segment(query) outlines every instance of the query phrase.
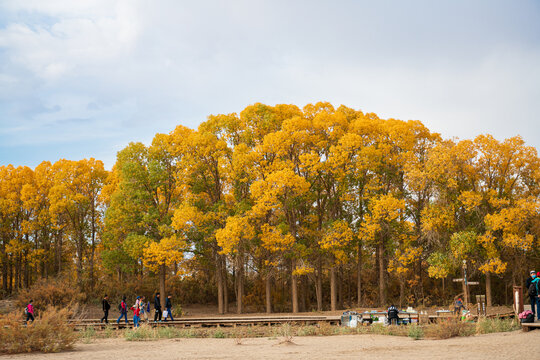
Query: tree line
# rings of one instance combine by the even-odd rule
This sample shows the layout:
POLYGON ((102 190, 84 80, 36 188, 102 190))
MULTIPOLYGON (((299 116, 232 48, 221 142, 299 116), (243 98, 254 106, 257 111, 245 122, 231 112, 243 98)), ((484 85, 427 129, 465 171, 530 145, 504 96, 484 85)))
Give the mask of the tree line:
MULTIPOLYGON (((199 280, 199 287, 211 285, 211 301, 217 302, 219 313, 227 312, 229 299, 233 295, 238 313, 245 311, 245 304, 259 304, 269 312, 286 307, 293 312, 327 308, 335 310, 346 302, 350 305, 383 305, 399 297, 399 303, 421 303, 427 298, 440 303, 448 296, 452 278, 460 275, 465 263, 471 276, 481 279, 489 306, 493 301, 493 283, 498 289, 521 284, 528 268, 539 264, 538 240, 540 233, 540 164, 536 149, 526 145, 520 136, 500 141, 487 134, 471 140, 448 140, 429 130, 421 122, 379 118, 374 114, 322 102, 304 106, 254 104, 239 113, 212 115, 195 130, 180 125, 169 134, 156 134, 151 144, 131 143, 117 154, 116 165, 108 172, 100 160, 43 162, 34 169, 23 166, 0 166, 0 229, 2 294, 7 295, 64 272, 85 291, 91 291, 107 278, 115 278, 119 284, 147 277, 159 282, 160 294, 166 294, 168 280, 199 280)), ((496 291, 499 304, 506 298, 496 291)))

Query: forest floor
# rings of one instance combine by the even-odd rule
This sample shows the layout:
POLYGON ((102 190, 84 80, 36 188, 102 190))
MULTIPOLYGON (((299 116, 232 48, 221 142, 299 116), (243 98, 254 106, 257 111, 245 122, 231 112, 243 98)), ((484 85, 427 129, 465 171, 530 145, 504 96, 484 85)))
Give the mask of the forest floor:
POLYGON ((294 337, 291 342, 283 342, 278 338, 244 338, 239 345, 235 339, 197 338, 131 342, 124 339, 108 339, 96 340, 89 344, 77 343, 73 350, 54 354, 44 354, 40 353, 5 356, 4 359, 47 359, 62 360, 148 358, 164 360, 173 359, 329 359, 465 359, 505 359, 531 358, 531 354, 538 354, 540 350, 540 331, 513 331, 509 332, 453 338, 445 340, 415 340, 405 337, 377 335, 351 335, 294 337))

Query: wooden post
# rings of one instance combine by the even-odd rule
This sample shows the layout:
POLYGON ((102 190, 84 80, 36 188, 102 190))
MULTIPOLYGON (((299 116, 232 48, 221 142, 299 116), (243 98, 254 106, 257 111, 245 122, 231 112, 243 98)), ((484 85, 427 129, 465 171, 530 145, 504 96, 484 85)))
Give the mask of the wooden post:
POLYGON ((514 311, 516 315, 516 317, 519 313, 523 312, 524 307, 523 298, 523 294, 522 287, 520 286, 513 286, 513 291, 514 307, 514 311))
POLYGON ((463 260, 463 288, 465 300, 465 304, 468 309, 469 299, 468 289, 467 278, 467 265, 466 260, 463 260))

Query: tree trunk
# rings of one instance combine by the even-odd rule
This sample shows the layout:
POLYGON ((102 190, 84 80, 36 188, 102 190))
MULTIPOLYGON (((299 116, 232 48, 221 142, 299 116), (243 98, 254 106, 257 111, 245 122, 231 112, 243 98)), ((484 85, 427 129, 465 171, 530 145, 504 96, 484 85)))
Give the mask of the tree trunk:
POLYGON ((227 313, 229 312, 229 308, 228 285, 228 281, 227 266, 226 259, 225 255, 221 255, 221 262, 222 280, 223 292, 222 290, 223 296, 223 302, 224 312, 227 313))
POLYGON ((404 293, 405 289, 405 284, 403 279, 400 279, 400 308, 403 308, 404 293))
POLYGON ((300 298, 300 311, 302 312, 306 312, 307 310, 307 304, 308 284, 308 280, 309 280, 307 276, 301 276, 299 280, 300 280, 300 287, 301 291, 300 298))
POLYGON ((266 276, 265 283, 266 306, 266 313, 272 313, 271 288, 272 276, 270 270, 269 270, 266 276))
POLYGON ((383 238, 381 241, 379 245, 378 246, 378 256, 379 262, 378 260, 379 270, 379 305, 381 306, 385 306, 386 304, 386 290, 385 273, 384 250, 383 238))
POLYGON ((93 200, 92 204, 91 217, 91 248, 89 264, 90 270, 89 268, 90 275, 89 273, 90 279, 90 289, 93 290, 95 281, 94 278, 94 267, 95 245, 96 226, 95 221, 96 223, 95 214, 95 203, 93 200))
POLYGON ((63 232, 64 231, 60 230, 56 232, 55 251, 55 269, 57 274, 59 274, 62 270, 62 250, 63 236, 63 232))
POLYGON ((344 301, 343 282, 343 269, 341 265, 339 268, 338 266, 337 281, 337 285, 338 295, 337 300, 338 298, 338 303, 337 305, 338 309, 343 309, 344 305, 344 301))
POLYGON ((490 272, 486 272, 486 305, 487 307, 491 307, 492 305, 492 301, 491 282, 491 276, 490 272))
POLYGON ((15 290, 18 290, 20 286, 20 281, 19 283, 20 277, 20 255, 17 255, 16 261, 15 272, 15 290))
POLYGON ((5 241, 6 240, 2 241, 2 250, 0 254, 0 258, 2 262, 2 287, 4 294, 8 294, 8 256, 6 255, 5 248, 5 241))
POLYGON ((361 279, 362 271, 362 263, 361 250, 361 246, 359 242, 358 249, 357 270, 357 307, 361 307, 363 305, 362 296, 362 277, 361 279))
POLYGON ((218 296, 217 294, 218 302, 218 313, 220 314, 224 314, 224 306, 223 301, 224 297, 223 290, 223 273, 221 267, 221 260, 218 256, 216 267, 216 277, 218 296))
POLYGON ((292 262, 291 271, 291 279, 292 277, 291 285, 292 307, 292 312, 294 313, 298 313, 298 282, 297 275, 294 274, 296 267, 296 262, 293 258, 292 262))
POLYGON ((323 308, 322 285, 322 266, 319 262, 319 266, 316 277, 316 290, 317 306, 317 310, 322 312, 323 308))
POLYGON ((337 307, 337 302, 336 281, 336 273, 335 266, 332 266, 330 270, 330 298, 331 308, 330 306, 331 311, 336 311, 337 307))
POLYGON ((237 277, 237 313, 240 314, 243 312, 243 306, 242 302, 243 296, 243 272, 244 272, 242 256, 241 252, 239 252, 238 256, 237 277))
POLYGON ((159 286, 161 297, 160 295, 160 300, 162 308, 163 309, 165 309, 165 305, 167 297, 165 284, 166 280, 166 266, 167 265, 163 264, 160 267, 160 274, 159 279, 160 281, 159 286))
POLYGON ((76 247, 77 256, 76 265, 77 282, 81 287, 82 285, 82 270, 83 251, 84 237, 84 233, 80 229, 78 236, 76 247))

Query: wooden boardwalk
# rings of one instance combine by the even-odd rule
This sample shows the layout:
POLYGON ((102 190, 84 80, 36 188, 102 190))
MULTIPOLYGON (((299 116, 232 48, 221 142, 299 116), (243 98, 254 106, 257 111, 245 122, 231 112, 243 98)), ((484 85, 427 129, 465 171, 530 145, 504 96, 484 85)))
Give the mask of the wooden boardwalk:
MULTIPOLYGON (((321 323, 327 323, 331 325, 339 325, 341 322, 341 316, 272 316, 244 317, 238 316, 236 317, 213 317, 183 318, 172 321, 155 322, 151 321, 142 321, 141 324, 148 324, 153 327, 157 327, 170 326, 182 328, 219 327, 254 326, 272 326, 287 323, 295 325, 313 325, 321 323)), ((78 320, 70 320, 69 324, 76 329, 83 329, 91 327, 97 329, 104 329, 108 324, 101 323, 99 319, 80 319, 78 320)), ((116 329, 120 329, 133 326, 132 319, 129 319, 127 325, 123 319, 119 324, 115 319, 109 322, 108 326, 116 329)))

